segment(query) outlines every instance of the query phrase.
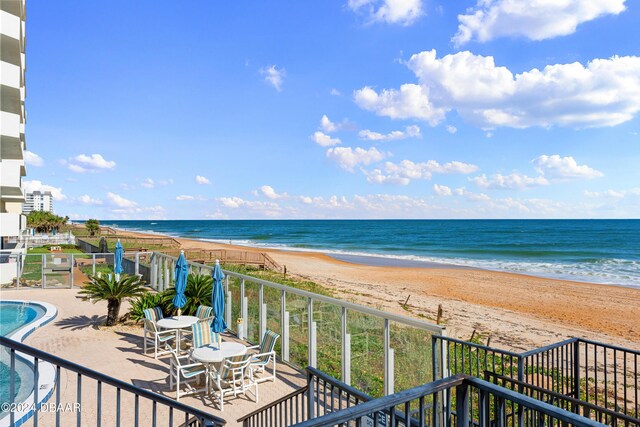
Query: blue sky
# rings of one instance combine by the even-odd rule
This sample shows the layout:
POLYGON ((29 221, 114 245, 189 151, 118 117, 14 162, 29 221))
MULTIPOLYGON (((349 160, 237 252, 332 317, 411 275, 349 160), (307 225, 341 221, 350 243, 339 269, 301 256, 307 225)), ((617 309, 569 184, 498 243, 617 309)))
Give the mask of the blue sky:
POLYGON ((56 212, 77 219, 345 218, 640 218, 640 48, 640 5, 627 0, 489 0, 442 2, 426 0, 370 0, 262 2, 60 1, 29 0, 27 24, 27 190, 54 190, 56 212))

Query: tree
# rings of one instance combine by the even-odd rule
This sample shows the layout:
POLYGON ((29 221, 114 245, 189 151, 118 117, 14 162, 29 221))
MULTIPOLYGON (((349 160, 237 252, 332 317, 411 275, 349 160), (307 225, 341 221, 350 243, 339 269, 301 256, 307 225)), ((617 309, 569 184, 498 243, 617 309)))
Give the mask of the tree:
POLYGON ((148 290, 145 286, 144 280, 137 276, 122 275, 119 280, 115 280, 115 275, 102 275, 102 277, 94 276, 89 276, 90 282, 85 282, 86 286, 79 292, 95 302, 105 300, 108 302, 106 326, 112 326, 118 323, 120 308, 122 300, 139 297, 145 294, 148 290))
POLYGON ((27 226, 34 228, 38 232, 43 232, 48 233, 55 229, 57 232, 61 226, 66 224, 68 220, 68 217, 61 217, 47 211, 31 211, 27 217, 27 226))
POLYGON ((87 230, 91 236, 95 236, 96 234, 100 234, 100 230, 99 221, 96 219, 90 219, 85 222, 85 226, 87 230))

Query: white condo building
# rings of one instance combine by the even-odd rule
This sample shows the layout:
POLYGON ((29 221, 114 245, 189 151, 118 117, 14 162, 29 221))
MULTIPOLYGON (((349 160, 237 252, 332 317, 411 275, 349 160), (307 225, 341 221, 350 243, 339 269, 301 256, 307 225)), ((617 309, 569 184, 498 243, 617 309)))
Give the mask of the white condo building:
POLYGON ((25 198, 25 202, 23 206, 23 213, 26 215, 33 211, 38 211, 53 212, 53 197, 51 191, 40 192, 42 191, 35 191, 30 193, 26 193, 25 198))
POLYGON ((0 285, 16 278, 18 262, 16 255, 25 252, 17 238, 26 227, 26 218, 22 213, 22 206, 25 200, 22 188, 22 177, 26 175, 24 156, 25 144, 24 132, 25 124, 25 1, 21 0, 0 0, 0 285))

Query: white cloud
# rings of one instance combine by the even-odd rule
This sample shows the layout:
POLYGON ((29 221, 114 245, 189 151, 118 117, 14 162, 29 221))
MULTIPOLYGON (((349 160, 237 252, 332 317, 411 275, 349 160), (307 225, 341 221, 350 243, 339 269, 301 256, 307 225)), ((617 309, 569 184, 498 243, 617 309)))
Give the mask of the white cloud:
POLYGON ((385 158, 385 154, 379 151, 374 147, 367 149, 365 149, 358 147, 354 149, 350 147, 337 147, 327 149, 326 156, 337 164, 343 169, 353 172, 355 167, 359 165, 366 165, 380 161, 385 158))
POLYGON ((497 173, 489 177, 484 174, 469 179, 479 187, 485 189, 508 189, 512 190, 517 189, 524 189, 539 186, 544 186, 549 184, 549 180, 543 176, 533 177, 514 172, 508 175, 504 175, 497 173))
POLYGON ((468 174, 479 170, 476 165, 455 161, 442 164, 434 160, 429 160, 425 162, 416 163, 409 160, 404 160, 399 163, 386 162, 383 168, 365 172, 368 181, 371 182, 381 184, 387 183, 392 184, 407 185, 413 180, 424 179, 426 180, 431 179, 433 173, 444 174, 468 174))
POLYGON ((350 9, 354 11, 366 11, 368 22, 383 22, 391 24, 397 24, 407 26, 413 24, 418 18, 424 14, 422 6, 422 0, 349 0, 347 4, 350 9))
POLYGON ((338 138, 334 138, 320 131, 316 131, 310 138, 317 144, 324 147, 337 145, 341 143, 341 140, 338 138))
POLYGON ((435 125, 442 121, 447 111, 455 110, 468 121, 486 129, 504 126, 516 128, 563 126, 577 128, 612 126, 631 120, 640 110, 640 57, 634 56, 621 57, 615 56, 609 59, 594 59, 585 66, 579 63, 549 65, 541 70, 535 69, 514 75, 508 68, 496 65, 493 57, 477 55, 467 51, 436 58, 436 50, 414 54, 406 64, 416 75, 420 84, 403 84, 399 90, 386 89, 378 93, 369 87, 365 87, 355 92, 355 102, 362 108, 390 118, 421 119, 435 125))
POLYGON ((77 200, 81 203, 87 205, 91 205, 98 206, 103 204, 103 201, 99 199, 95 199, 90 196, 85 194, 86 195, 79 196, 77 200))
POLYGON ((443 196, 450 196, 452 195, 452 191, 450 187, 443 185, 434 184, 433 187, 434 192, 438 195, 443 196))
POLYGON ((50 185, 44 184, 38 180, 23 180, 22 183, 22 187, 25 193, 28 193, 36 191, 44 192, 48 191, 52 193, 53 200, 60 201, 67 199, 67 196, 63 194, 61 187, 55 187, 50 185))
POLYGON ((202 185, 206 185, 211 184, 210 180, 204 176, 198 175, 195 178, 195 182, 198 184, 202 185))
POLYGON ((484 42, 501 37, 525 37, 532 40, 543 40, 574 33, 579 24, 593 20, 603 15, 612 14, 616 15, 625 10, 625 0, 564 0, 560 1, 538 0, 478 0, 476 6, 463 15, 458 15, 459 25, 457 34, 451 39, 457 47, 472 40, 484 42))
POLYGON ((333 87, 330 91, 330 94, 333 96, 340 96, 342 95, 340 91, 338 89, 334 88, 333 87))
POLYGON ((42 167, 44 164, 44 160, 38 155, 37 154, 27 150, 25 150, 23 154, 24 154, 24 160, 27 165, 38 167, 42 167))
POLYGON ((254 201, 248 200, 238 197, 221 197, 216 200, 225 208, 236 210, 239 209, 249 212, 253 215, 260 215, 266 217, 278 217, 282 215, 283 211, 281 207, 277 203, 273 202, 254 201))
POLYGON ((330 120, 327 115, 323 115, 321 119, 321 123, 320 125, 321 129, 325 132, 330 133, 337 131, 339 129, 338 125, 337 125, 330 120))
POLYGON ((190 201, 195 199, 195 197, 190 195, 178 195, 177 197, 176 195, 176 200, 179 201, 190 201))
POLYGON ((143 187, 152 189, 153 188, 155 187, 155 182, 150 178, 146 178, 140 185, 143 187))
POLYGON ((286 71, 284 68, 278 69, 275 65, 271 65, 261 69, 260 72, 264 77, 265 82, 275 88, 278 92, 282 91, 283 82, 286 75, 286 71))
POLYGON ((67 166, 68 169, 76 173, 97 172, 108 170, 113 170, 116 166, 116 162, 107 160, 100 154, 91 154, 93 155, 80 154, 66 161, 62 159, 62 164, 67 166))
POLYGON ((278 194, 271 186, 267 185, 263 185, 260 189, 260 193, 265 197, 273 200, 278 199, 287 198, 288 196, 286 192, 284 193, 278 194))
POLYGON ((455 126, 451 125, 447 125, 446 128, 447 132, 449 132, 451 134, 455 134, 457 132, 457 128, 455 126))
POLYGON ((575 159, 571 156, 565 157, 561 157, 558 155, 542 155, 532 161, 536 170, 541 174, 551 179, 590 179, 602 177, 603 173, 592 168, 586 165, 578 165, 575 159))
POLYGON ((133 208, 137 207, 137 203, 131 200, 125 198, 117 194, 111 192, 107 192, 107 197, 110 203, 114 206, 118 208, 133 208))
POLYGON ((446 110, 434 107, 429 100, 428 90, 419 85, 413 84, 403 84, 400 88, 400 90, 386 89, 378 93, 372 88, 367 86, 354 92, 354 100, 359 107, 377 114, 377 115, 389 117, 393 119, 422 119, 434 126, 444 119, 446 110))
POLYGON ((603 176, 602 173, 586 165, 578 165, 574 158, 570 156, 564 157, 557 155, 542 155, 531 161, 540 176, 532 177, 516 172, 505 175, 498 173, 494 174, 490 177, 484 174, 469 179, 479 187, 485 189, 496 189, 521 190, 541 186, 545 186, 558 181, 577 179, 591 179, 603 176))
POLYGON ((404 131, 396 130, 390 132, 386 134, 383 134, 366 129, 365 130, 361 130, 358 134, 360 138, 365 140, 380 141, 386 141, 399 140, 409 138, 421 138, 421 131, 419 127, 415 125, 411 125, 406 127, 404 131))

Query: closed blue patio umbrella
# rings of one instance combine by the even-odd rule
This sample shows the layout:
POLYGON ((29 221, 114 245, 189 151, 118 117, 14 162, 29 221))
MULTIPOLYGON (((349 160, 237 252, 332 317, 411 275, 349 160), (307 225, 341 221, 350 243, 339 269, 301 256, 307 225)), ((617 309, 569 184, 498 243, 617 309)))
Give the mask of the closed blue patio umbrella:
POLYGON ((225 331, 227 327, 226 323, 224 320, 224 312, 225 300, 222 282, 225 276, 217 259, 215 265, 212 275, 213 280, 212 293, 212 305, 214 317, 211 327, 211 331, 218 334, 218 341, 219 347, 221 339, 219 334, 225 331))
POLYGON ((188 265, 183 251, 182 249, 180 255, 176 263, 175 270, 175 286, 176 294, 172 301, 173 305, 178 309, 178 317, 181 313, 181 308, 185 306, 186 302, 185 292, 187 284, 188 270, 188 265))
POLYGON ((115 258, 114 263, 114 271, 116 279, 117 280, 119 280, 120 276, 120 275, 123 271, 122 263, 124 250, 122 245, 120 241, 120 239, 118 239, 117 244, 116 242, 114 257, 115 258))

